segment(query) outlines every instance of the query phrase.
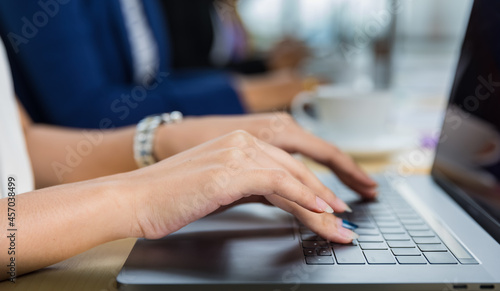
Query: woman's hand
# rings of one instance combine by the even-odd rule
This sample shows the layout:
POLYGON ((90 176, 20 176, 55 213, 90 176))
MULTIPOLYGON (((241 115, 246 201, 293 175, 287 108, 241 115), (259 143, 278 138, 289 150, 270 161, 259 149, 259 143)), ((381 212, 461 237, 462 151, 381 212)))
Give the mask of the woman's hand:
POLYGON ((311 55, 310 50, 304 42, 293 38, 287 37, 276 44, 271 50, 269 54, 268 65, 271 69, 276 70, 287 68, 295 69, 299 67, 304 60, 311 55))
POLYGON ((164 159, 212 139, 226 134, 235 130, 244 130, 263 141, 290 153, 300 153, 330 168, 340 179, 345 184, 366 198, 372 198, 376 196, 376 183, 357 166, 350 157, 343 153, 335 146, 307 132, 298 125, 288 113, 269 113, 243 116, 211 117, 188 118, 180 124, 163 126, 159 129, 155 144, 155 152, 159 159, 164 159))
POLYGON ((265 112, 269 112, 277 108, 284 109, 289 107, 294 97, 304 89, 304 83, 305 79, 293 70, 285 69, 272 71, 262 75, 254 76, 235 76, 234 81, 242 103, 246 110, 251 113, 265 112))
POLYGON ((336 218, 331 214, 334 210, 342 213, 346 208, 345 203, 340 200, 327 188, 304 166, 284 151, 257 139, 252 135, 243 131, 237 131, 188 150, 149 167, 119 176, 123 193, 128 193, 135 218, 132 228, 135 236, 150 238, 159 238, 171 233, 196 220, 242 199, 257 199, 264 197, 273 204, 296 215, 300 220, 326 239, 339 242, 348 242, 357 236, 353 232, 339 227, 336 218))

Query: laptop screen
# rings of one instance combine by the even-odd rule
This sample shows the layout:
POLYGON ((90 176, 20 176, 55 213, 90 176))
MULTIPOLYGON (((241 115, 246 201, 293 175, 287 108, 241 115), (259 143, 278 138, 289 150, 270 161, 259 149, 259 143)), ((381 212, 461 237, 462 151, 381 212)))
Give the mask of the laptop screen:
POLYGON ((457 67, 456 74, 433 167, 432 174, 436 181, 484 227, 500 243, 500 1, 494 0, 476 0, 473 6, 460 57, 457 67))

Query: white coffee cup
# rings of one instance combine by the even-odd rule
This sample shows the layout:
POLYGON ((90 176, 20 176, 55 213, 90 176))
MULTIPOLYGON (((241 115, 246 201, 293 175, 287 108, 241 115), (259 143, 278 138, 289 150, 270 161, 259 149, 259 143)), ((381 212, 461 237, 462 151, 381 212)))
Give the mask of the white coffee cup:
POLYGON ((299 123, 317 134, 329 140, 355 142, 370 142, 371 139, 378 138, 386 133, 388 117, 390 111, 392 99, 392 93, 389 91, 377 91, 363 92, 350 88, 331 85, 322 85, 317 88, 316 92, 302 92, 295 98, 292 104, 292 113, 299 123), (314 106, 317 117, 313 119, 304 109, 307 104, 314 106))

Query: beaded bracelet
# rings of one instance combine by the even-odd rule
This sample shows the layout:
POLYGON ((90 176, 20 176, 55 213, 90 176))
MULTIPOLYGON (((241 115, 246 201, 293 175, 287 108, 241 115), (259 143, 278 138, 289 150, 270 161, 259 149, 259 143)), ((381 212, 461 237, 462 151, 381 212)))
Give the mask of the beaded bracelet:
POLYGON ((172 111, 174 112, 148 116, 147 116, 138 123, 135 134, 133 147, 134 153, 134 158, 139 168, 145 167, 153 164, 158 161, 154 155, 154 140, 158 127, 163 124, 167 124, 180 123, 183 119, 182 113, 178 111, 172 111))

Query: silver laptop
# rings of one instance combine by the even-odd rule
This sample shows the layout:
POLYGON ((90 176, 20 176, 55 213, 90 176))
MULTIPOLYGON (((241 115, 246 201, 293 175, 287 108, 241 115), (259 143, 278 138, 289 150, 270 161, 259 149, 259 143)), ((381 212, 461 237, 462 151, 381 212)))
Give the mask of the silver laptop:
POLYGON ((160 240, 138 240, 117 279, 121 290, 267 290, 271 291, 326 290, 500 290, 500 15, 500 0, 477 0, 474 4, 462 50, 431 175, 403 178, 396 174, 376 177, 380 184, 380 197, 374 201, 360 201, 357 195, 343 186, 329 174, 323 174, 319 177, 353 208, 354 213, 341 216, 358 225, 359 239, 348 245, 330 243, 317 236, 288 214, 276 208, 255 204, 239 206, 225 212, 202 219, 160 240))

